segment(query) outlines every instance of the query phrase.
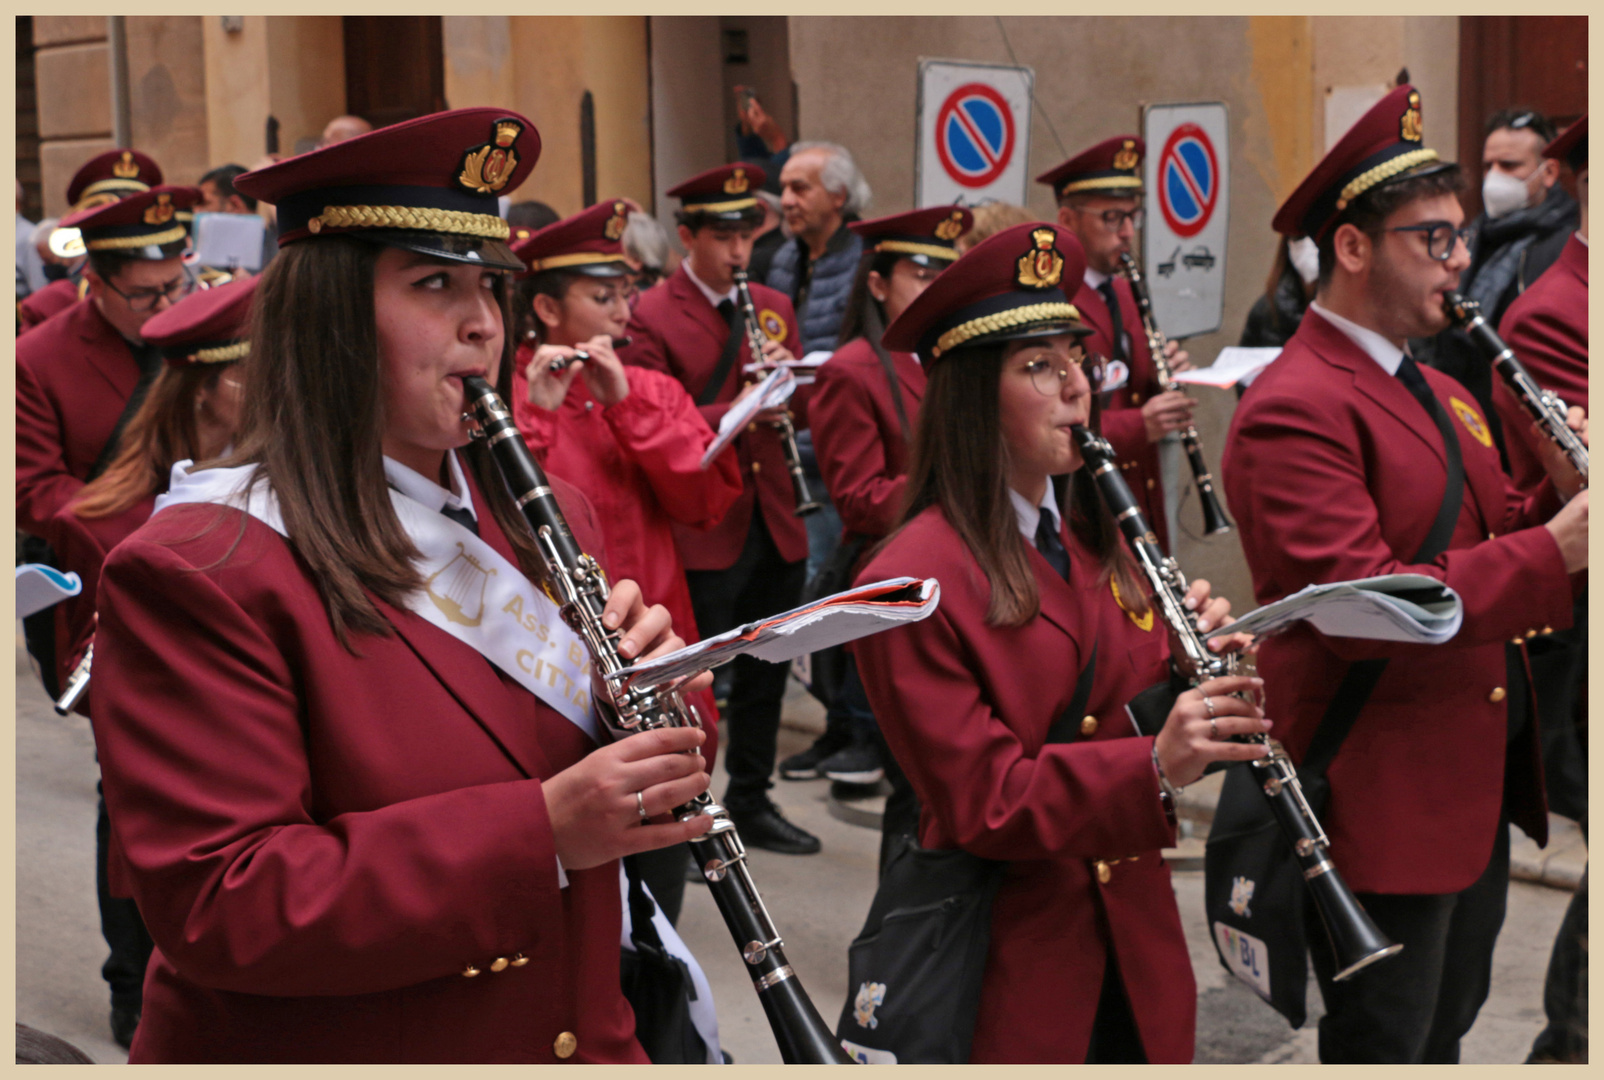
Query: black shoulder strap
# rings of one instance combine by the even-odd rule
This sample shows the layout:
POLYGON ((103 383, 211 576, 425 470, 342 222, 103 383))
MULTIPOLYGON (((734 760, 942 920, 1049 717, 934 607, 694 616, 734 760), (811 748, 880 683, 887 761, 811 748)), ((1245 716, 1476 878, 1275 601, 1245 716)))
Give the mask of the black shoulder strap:
MULTIPOLYGON (((1299 768, 1300 775, 1321 776, 1333 760, 1389 663, 1388 658, 1378 658, 1352 663, 1334 694, 1299 768)), ((1462 508, 1465 475, 1458 437, 1440 403, 1433 395, 1431 413, 1443 439, 1448 467, 1447 483, 1442 503, 1426 539, 1410 561, 1417 564, 1433 560, 1447 548, 1462 508)))
POLYGON ((739 306, 734 306, 732 315, 728 321, 729 332, 716 368, 696 399, 697 406, 706 406, 714 403, 728 378, 730 371, 739 352, 743 338, 742 328, 742 319, 739 306))
POLYGON ((623 857, 622 862, 628 882, 628 899, 631 921, 631 938, 638 945, 644 945, 659 952, 664 952, 663 942, 652 921, 655 908, 653 900, 645 893, 635 855, 623 857))
POLYGON ((881 363, 889 386, 904 442, 910 440, 910 429, 899 381, 895 371, 894 363, 881 341, 885 329, 878 305, 872 303, 867 306, 865 318, 865 337, 881 363))
POLYGON ((122 433, 134 414, 138 411, 150 386, 162 368, 164 362, 153 346, 131 347, 134 357, 141 367, 141 374, 99 455, 86 476, 85 483, 91 482, 101 475, 116 457, 122 433), (141 355, 141 350, 149 350, 145 355, 141 355))
POLYGON ((1079 736, 1080 726, 1090 695, 1095 674, 1098 646, 1095 642, 1087 663, 1078 679, 1073 699, 1048 731, 1045 744, 1075 742, 1079 736))

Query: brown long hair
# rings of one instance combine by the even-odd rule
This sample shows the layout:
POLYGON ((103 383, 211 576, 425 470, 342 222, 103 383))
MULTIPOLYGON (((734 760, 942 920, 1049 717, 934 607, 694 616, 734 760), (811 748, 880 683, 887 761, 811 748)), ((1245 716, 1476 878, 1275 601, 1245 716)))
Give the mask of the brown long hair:
POLYGON ((119 440, 117 453, 104 472, 80 491, 72 503, 73 512, 83 518, 103 518, 121 513, 166 488, 173 463, 198 456, 200 449, 194 402, 200 391, 214 387, 228 365, 214 365, 164 366, 152 382, 140 407, 129 420, 119 440))
MULTIPOLYGON (((424 583, 413 561, 421 557, 393 510, 383 469, 381 444, 385 426, 373 284, 380 245, 336 235, 286 246, 263 275, 253 302, 251 336, 253 347, 235 453, 222 466, 260 465, 256 481, 268 481, 277 497, 287 535, 311 570, 337 638, 353 654, 352 633, 391 634, 393 629, 369 598, 369 592, 396 607, 424 583)), ((487 449, 474 443, 463 451, 490 511, 510 541, 525 574, 539 581, 541 559, 487 449)), ((497 388, 504 399, 509 395, 515 343, 505 332, 497 388)), ((505 328, 512 324, 505 278, 496 285, 505 328)))
MULTIPOLYGON (((1006 344, 970 348, 931 366, 914 433, 908 485, 897 531, 929 506, 938 506, 980 565, 992 589, 986 620, 992 626, 1019 627, 1040 613, 1040 597, 1008 490, 1009 454, 1000 419, 999 386, 1006 344)), ((1102 502, 1090 474, 1083 468, 1067 477, 1054 477, 1055 492, 1072 532, 1098 556, 1104 577, 1113 576, 1123 597, 1146 599, 1146 594, 1116 526, 1102 502)), ((1100 412, 1094 391, 1089 425, 1096 429, 1100 412)))

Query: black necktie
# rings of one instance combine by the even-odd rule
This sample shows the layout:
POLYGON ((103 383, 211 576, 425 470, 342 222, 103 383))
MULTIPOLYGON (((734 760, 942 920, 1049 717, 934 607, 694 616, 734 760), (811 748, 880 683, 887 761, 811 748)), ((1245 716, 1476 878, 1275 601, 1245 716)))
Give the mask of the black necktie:
POLYGON ((479 532, 476 519, 472 512, 463 507, 453 508, 449 506, 442 506, 441 513, 446 517, 478 536, 479 532))
POLYGON ((1112 359, 1129 360, 1125 344, 1125 332, 1123 327, 1121 310, 1113 284, 1113 279, 1105 279, 1096 289, 1101 294, 1109 310, 1112 328, 1112 359))
POLYGON ((1067 580, 1070 562, 1068 553, 1062 542, 1051 511, 1042 507, 1035 536, 1035 543, 1038 550, 1060 576, 1067 580))
POLYGON ((1403 355, 1396 375, 1399 379, 1420 403, 1430 417, 1435 418, 1439 406, 1434 395, 1415 361, 1406 351, 1403 355))

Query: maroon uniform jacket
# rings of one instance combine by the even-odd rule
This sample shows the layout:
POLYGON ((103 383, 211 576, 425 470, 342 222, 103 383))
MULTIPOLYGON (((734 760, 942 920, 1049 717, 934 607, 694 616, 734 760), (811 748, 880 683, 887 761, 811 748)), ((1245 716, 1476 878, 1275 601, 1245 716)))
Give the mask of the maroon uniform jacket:
POLYGON ((1238 521, 1258 603, 1272 602, 1309 585, 1403 572, 1431 575, 1457 590, 1464 605, 1463 625, 1452 642, 1437 646, 1326 637, 1303 624, 1263 642, 1258 663, 1277 737, 1299 761, 1351 662, 1383 656, 1392 659, 1328 771, 1331 803, 1322 818, 1336 863, 1356 892, 1445 895, 1469 886, 1488 865, 1507 779, 1512 818, 1542 844, 1547 833, 1534 726, 1506 752, 1505 643, 1530 629, 1571 625, 1573 588, 1557 545, 1542 524, 1559 506, 1551 485, 1527 499, 1509 483, 1473 396, 1450 376, 1421 368, 1458 437, 1465 471, 1463 504, 1447 551, 1429 564, 1408 564, 1429 533, 1446 489, 1447 467, 1441 434, 1408 388, 1312 309, 1275 363, 1261 375, 1235 415, 1223 463, 1225 490, 1238 521))
MULTIPOLYGON (((1573 234, 1556 262, 1510 305, 1499 326, 1500 334, 1541 388, 1558 394, 1568 405, 1588 406, 1588 248, 1573 234)), ((1494 375, 1494 401, 1504 425, 1506 448, 1514 481, 1524 491, 1534 490, 1546 476, 1536 449, 1545 437, 1534 430, 1532 421, 1499 376, 1494 375)))
POLYGON ((841 516, 844 536, 859 535, 874 541, 892 532, 906 487, 912 434, 928 376, 912 353, 890 352, 909 426, 904 434, 883 365, 865 337, 848 342, 818 369, 809 404, 809 418, 819 465, 832 500, 841 516))
MULTIPOLYGON (((569 873, 563 889, 541 783, 593 749, 583 732, 496 670, 480 653, 409 612, 377 604, 396 633, 356 637, 357 657, 338 643, 304 562, 280 534, 232 509, 185 504, 162 511, 111 553, 101 578, 94 726, 110 818, 142 914, 156 943, 131 1060, 198 1062, 557 1062, 554 1044, 564 1032, 578 1038, 571 1062, 646 1061, 633 1035, 633 1015, 619 988, 620 889, 616 862, 569 873), (492 961, 522 952, 529 963, 493 971, 492 961)), ((582 494, 554 479, 577 540, 586 551, 600 551, 600 537, 582 494)), ((510 560, 513 552, 490 514, 478 515, 482 537, 510 560)))
MULTIPOLYGON (((94 617, 99 579, 104 561, 111 549, 149 520, 155 500, 152 495, 119 514, 105 517, 85 518, 75 514, 69 504, 55 515, 55 552, 58 569, 78 574, 82 584, 81 593, 56 605, 56 653, 58 686, 64 687, 67 678, 93 639, 95 627, 94 617)), ((92 685, 78 701, 75 711, 91 717, 92 685)))
POLYGON ((55 543, 53 516, 81 488, 112 433, 139 378, 139 366, 126 340, 102 317, 92 300, 87 298, 18 341, 16 371, 16 469, 17 527, 55 543))
MULTIPOLYGON (((704 531, 675 523, 674 534, 687 570, 721 570, 733 565, 744 547, 754 511, 758 506, 780 555, 789 562, 807 558, 807 527, 794 513, 796 502, 779 435, 767 424, 755 424, 735 440, 745 487, 718 525, 704 531)), ((633 344, 618 351, 624 362, 667 373, 680 381, 693 398, 698 400, 717 365, 729 332, 728 324, 682 269, 661 285, 641 294, 627 326, 633 344)), ((749 286, 760 320, 770 311, 784 326, 781 343, 795 355, 801 348, 792 304, 782 293, 754 282, 749 286)), ((725 383, 712 405, 698 407, 715 433, 730 404, 753 376, 740 370, 751 361, 749 346, 743 340, 725 383)), ((799 388, 789 402, 797 431, 806 427, 808 387, 799 388)))
POLYGON ((942 601, 930 618, 855 641, 861 674, 881 730, 922 801, 919 843, 931 848, 955 848, 1010 863, 992 912, 990 940, 971 1058, 975 1062, 1077 1063, 1085 1061, 1109 949, 1115 952, 1147 1056, 1154 1064, 1192 1061, 1197 992, 1168 871, 1159 854, 1175 837, 1163 811, 1149 737, 1137 737, 1124 707, 1139 691, 1166 677, 1168 649, 1160 619, 1142 629, 1117 603, 1094 558, 1064 531, 1072 562, 1070 581, 1060 578, 1032 546, 1026 549, 1041 595, 1041 614, 1015 630, 985 624, 990 587, 972 555, 937 507, 932 506, 899 531, 859 577, 862 582, 906 574, 940 580, 942 601), (1078 742, 1044 745, 1047 732, 1070 702, 1095 641, 1097 654, 1094 682, 1078 742))
MULTIPOLYGON (((1139 407, 1164 389, 1159 384, 1134 296, 1125 277, 1113 276, 1114 291, 1120 303, 1122 325, 1129 342, 1128 377, 1126 384, 1103 398, 1100 423, 1102 433, 1113 448, 1129 485, 1164 550, 1169 551, 1163 485, 1157 444, 1149 441, 1139 407)), ((1113 324, 1105 301, 1099 292, 1084 281, 1072 302, 1094 332, 1082 342, 1087 352, 1110 358, 1114 355, 1113 324)))
POLYGON ((37 327, 54 315, 70 307, 85 295, 87 284, 84 280, 61 279, 50 283, 43 288, 31 294, 18 303, 19 336, 37 327))

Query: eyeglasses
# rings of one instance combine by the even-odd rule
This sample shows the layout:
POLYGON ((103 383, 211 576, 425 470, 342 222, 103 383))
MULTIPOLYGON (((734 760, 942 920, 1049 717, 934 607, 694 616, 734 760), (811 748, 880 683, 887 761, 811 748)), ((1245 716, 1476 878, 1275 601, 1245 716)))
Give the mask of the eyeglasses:
POLYGON ((1133 210, 1125 211, 1114 209, 1104 210, 1097 215, 1104 225, 1110 230, 1119 231, 1124 221, 1129 221, 1134 229, 1141 229, 1144 221, 1144 209, 1139 207, 1133 210))
POLYGON ((1390 232, 1416 232, 1425 234, 1428 256, 1437 261, 1445 261, 1449 259, 1456 248, 1456 242, 1463 242, 1468 249, 1474 231, 1469 227, 1455 228, 1449 222, 1439 221, 1391 228, 1390 232))
MULTIPOLYGON (((1059 396, 1070 377, 1069 365, 1043 357, 1032 360, 1018 369, 1029 376, 1036 391, 1044 396, 1059 396)), ((1105 362, 1104 357, 1083 354, 1070 361, 1079 366, 1094 389, 1100 382, 1105 362)))
POLYGON ((126 294, 107 279, 103 283, 124 300, 132 311, 140 313, 152 311, 163 298, 174 304, 192 291, 192 283, 187 276, 180 276, 164 286, 154 289, 140 289, 126 294))

